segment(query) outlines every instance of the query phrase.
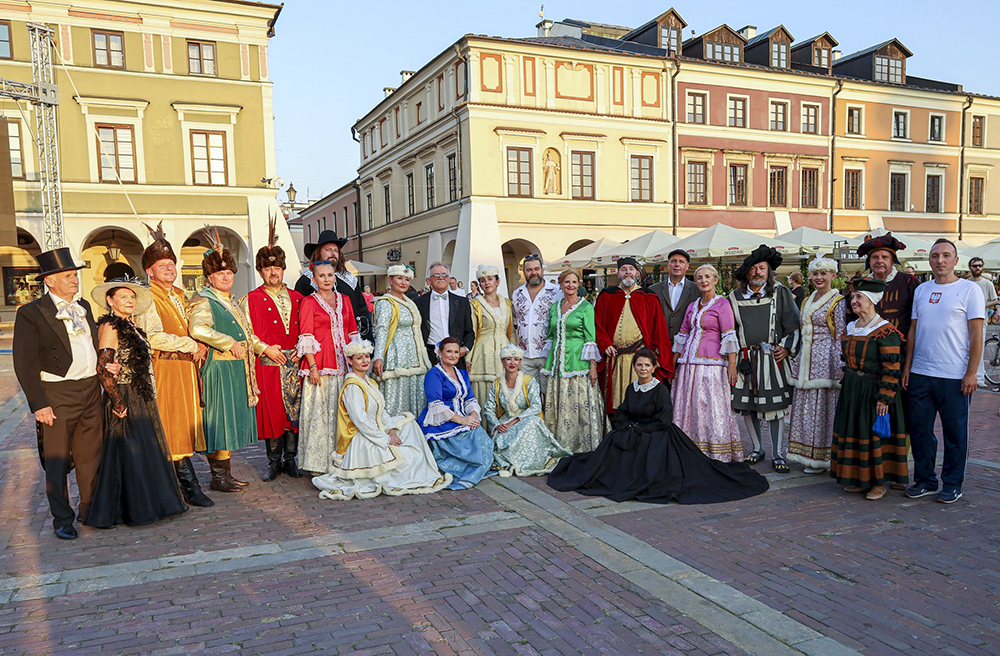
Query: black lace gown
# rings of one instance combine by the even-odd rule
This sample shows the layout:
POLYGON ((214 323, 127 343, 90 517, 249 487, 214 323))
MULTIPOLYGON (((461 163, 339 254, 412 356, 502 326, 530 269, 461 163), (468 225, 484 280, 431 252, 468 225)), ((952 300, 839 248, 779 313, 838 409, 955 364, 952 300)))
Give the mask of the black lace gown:
POLYGON ((635 500, 652 503, 704 504, 737 500, 761 494, 769 488, 767 480, 744 463, 725 463, 709 458, 672 422, 672 403, 668 386, 659 383, 646 391, 639 391, 633 383, 629 387, 614 417, 614 429, 606 435, 596 450, 562 458, 548 478, 548 486, 560 491, 575 491, 584 495, 604 496, 615 501, 635 500))
POLYGON ((148 524, 185 511, 187 507, 182 498, 171 461, 153 390, 150 347, 143 333, 129 321, 107 314, 97 324, 111 323, 118 333, 119 343, 117 354, 107 348, 102 350, 99 359, 99 371, 114 355, 123 368, 114 381, 103 375, 105 423, 104 449, 90 512, 84 523, 96 528, 111 528, 119 523, 134 526, 148 524), (112 411, 118 401, 128 409, 125 418, 119 418, 112 411))

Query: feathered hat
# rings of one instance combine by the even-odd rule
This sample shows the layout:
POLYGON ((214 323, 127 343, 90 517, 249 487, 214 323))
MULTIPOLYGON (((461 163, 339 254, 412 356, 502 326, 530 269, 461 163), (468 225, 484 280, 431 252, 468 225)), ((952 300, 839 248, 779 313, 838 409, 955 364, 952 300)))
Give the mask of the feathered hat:
POLYGON ((750 268, 761 262, 767 262, 769 268, 773 271, 781 265, 783 257, 775 248, 762 244, 746 257, 741 265, 734 273, 734 278, 738 281, 746 281, 750 268))
POLYGON ((889 251, 892 255, 894 264, 901 264, 896 254, 897 252, 906 248, 905 244, 893 236, 891 232, 886 232, 885 234, 877 237, 866 235, 864 241, 857 249, 857 254, 862 257, 866 257, 866 268, 870 268, 868 265, 871 253, 880 250, 884 250, 889 251))
POLYGON ((166 239, 165 234, 162 228, 162 221, 157 224, 155 229, 151 227, 147 224, 143 223, 153 241, 143 252, 141 260, 141 265, 143 270, 147 270, 158 261, 165 259, 169 259, 176 264, 177 258, 170 244, 166 239))
POLYGON ((212 227, 206 226, 206 234, 210 243, 211 248, 204 253, 202 265, 203 274, 206 278, 214 273, 225 270, 229 270, 235 273, 238 269, 234 258, 231 253, 222 243, 217 227, 212 227))
POLYGON ((255 268, 259 272, 266 267, 276 266, 285 269, 286 265, 285 253, 281 247, 276 245, 277 240, 276 229, 276 217, 272 215, 269 218, 269 226, 268 241, 267 245, 258 250, 256 256, 255 268))

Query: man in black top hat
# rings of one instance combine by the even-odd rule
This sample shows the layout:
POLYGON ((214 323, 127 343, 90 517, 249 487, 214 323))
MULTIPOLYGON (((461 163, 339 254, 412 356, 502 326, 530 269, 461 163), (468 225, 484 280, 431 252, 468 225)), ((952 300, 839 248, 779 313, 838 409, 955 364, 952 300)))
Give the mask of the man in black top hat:
POLYGON ((669 279, 651 285, 648 289, 659 297, 666 321, 671 344, 679 332, 688 306, 700 297, 700 293, 696 284, 685 277, 689 268, 690 258, 689 254, 680 248, 669 252, 667 263, 669 279))
POLYGON ((16 376, 36 420, 41 426, 46 490, 56 536, 61 539, 75 539, 74 512, 69 500, 67 478, 73 461, 79 490, 79 520, 85 520, 89 510, 103 449, 103 409, 101 401, 101 387, 97 374, 97 329, 89 303, 80 297, 79 265, 74 262, 68 247, 40 253, 37 259, 47 291, 42 297, 19 308, 16 316, 13 340, 13 362, 16 376))
MULTIPOLYGON (((334 230, 323 230, 316 243, 309 243, 304 246, 303 253, 310 262, 329 261, 334 267, 337 279, 336 290, 350 299, 355 316, 360 338, 373 342, 371 316, 363 294, 363 287, 357 277, 346 269, 346 261, 340 248, 349 240, 338 238, 334 230)), ((293 289, 304 297, 313 293, 316 289, 313 284, 311 270, 306 268, 293 289)))

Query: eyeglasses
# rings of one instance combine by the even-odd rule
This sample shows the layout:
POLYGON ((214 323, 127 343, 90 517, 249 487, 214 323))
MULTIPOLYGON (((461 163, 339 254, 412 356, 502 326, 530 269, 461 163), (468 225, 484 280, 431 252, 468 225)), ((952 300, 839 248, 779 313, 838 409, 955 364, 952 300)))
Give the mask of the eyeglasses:
POLYGON ((450 278, 450 274, 445 273, 443 274, 430 274, 429 277, 435 279, 446 279, 450 278))
POLYGON ((532 261, 541 261, 541 257, 540 254, 530 254, 525 256, 522 263, 526 263, 532 261))

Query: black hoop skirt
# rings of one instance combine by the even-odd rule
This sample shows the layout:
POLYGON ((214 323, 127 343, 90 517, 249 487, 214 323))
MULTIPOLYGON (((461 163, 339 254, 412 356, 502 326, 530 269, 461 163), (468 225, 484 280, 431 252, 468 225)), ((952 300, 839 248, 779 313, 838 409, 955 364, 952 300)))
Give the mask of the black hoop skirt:
POLYGON ((555 490, 576 492, 587 495, 603 496, 615 501, 634 500, 651 503, 705 504, 737 500, 761 494, 769 488, 767 480, 744 463, 724 463, 708 458, 672 421, 672 405, 668 386, 660 384, 645 392, 637 391, 631 384, 614 418, 615 428, 606 435, 596 450, 562 458, 548 478, 548 485, 555 490))
POLYGON ((84 523, 89 526, 100 528, 111 528, 117 524, 133 526, 148 524, 188 510, 179 489, 155 400, 146 401, 126 384, 117 386, 127 408, 126 418, 119 418, 112 413, 112 399, 104 395, 105 425, 104 450, 89 514, 84 523))

